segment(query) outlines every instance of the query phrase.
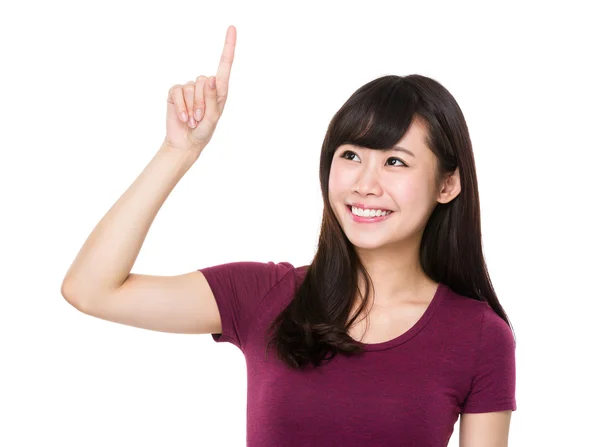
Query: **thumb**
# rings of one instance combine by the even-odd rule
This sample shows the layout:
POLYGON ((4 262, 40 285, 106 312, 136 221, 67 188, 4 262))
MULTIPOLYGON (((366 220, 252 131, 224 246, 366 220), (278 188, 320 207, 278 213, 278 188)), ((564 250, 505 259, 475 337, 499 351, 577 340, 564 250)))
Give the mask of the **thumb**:
POLYGON ((215 125, 219 118, 219 114, 217 100, 216 77, 212 75, 204 84, 205 111, 205 115, 201 122, 206 121, 211 125, 215 125))

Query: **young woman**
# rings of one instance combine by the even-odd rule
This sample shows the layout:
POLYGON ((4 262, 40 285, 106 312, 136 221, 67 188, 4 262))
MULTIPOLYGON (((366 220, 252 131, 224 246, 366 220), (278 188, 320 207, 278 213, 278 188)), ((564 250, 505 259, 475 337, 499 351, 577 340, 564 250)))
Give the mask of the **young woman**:
POLYGON ((89 315, 128 325, 166 332, 211 334, 215 341, 234 343, 244 354, 248 369, 247 446, 446 446, 460 414, 460 447, 507 446, 511 413, 515 410, 515 341, 509 320, 499 302, 488 275, 482 249, 479 201, 473 152, 465 119, 453 96, 435 80, 419 75, 379 77, 358 89, 333 117, 322 145, 319 174, 325 207, 317 251, 310 265, 296 267, 286 262, 235 262, 212 266, 177 276, 161 277, 130 273, 152 221, 173 188, 209 143, 225 105, 236 40, 236 29, 229 26, 222 58, 216 77, 201 76, 187 84, 173 86, 168 94, 166 139, 152 161, 94 229, 63 280, 62 294, 70 303, 89 315))

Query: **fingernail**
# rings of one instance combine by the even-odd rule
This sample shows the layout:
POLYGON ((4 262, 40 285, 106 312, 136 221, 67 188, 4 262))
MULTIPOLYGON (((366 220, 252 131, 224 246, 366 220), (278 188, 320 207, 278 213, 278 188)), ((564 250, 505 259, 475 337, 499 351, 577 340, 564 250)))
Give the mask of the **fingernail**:
POLYGON ((212 77, 209 82, 209 87, 213 88, 214 90, 216 83, 216 78, 214 77, 212 77))
POLYGON ((186 122, 188 120, 187 113, 185 112, 181 112, 181 117, 182 121, 186 122))
POLYGON ((201 109, 196 109, 195 112, 195 119, 198 121, 200 121, 202 116, 202 112, 201 109))

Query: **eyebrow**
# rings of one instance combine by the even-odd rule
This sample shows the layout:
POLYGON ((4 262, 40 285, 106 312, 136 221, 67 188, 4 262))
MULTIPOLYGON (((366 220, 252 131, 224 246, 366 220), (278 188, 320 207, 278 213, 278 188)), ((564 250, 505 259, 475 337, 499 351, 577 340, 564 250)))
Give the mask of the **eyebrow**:
POLYGON ((384 150, 385 152, 394 151, 399 151, 404 152, 416 158, 414 154, 412 152, 405 148, 401 146, 397 145, 398 146, 395 146, 390 149, 386 149, 384 150))
MULTIPOLYGON (((397 152, 404 152, 416 158, 416 157, 413 152, 401 146, 397 145, 391 148, 387 149, 383 149, 382 148, 383 152, 388 152, 392 151, 397 152)), ((362 148, 359 146, 354 146, 357 147, 362 148)))

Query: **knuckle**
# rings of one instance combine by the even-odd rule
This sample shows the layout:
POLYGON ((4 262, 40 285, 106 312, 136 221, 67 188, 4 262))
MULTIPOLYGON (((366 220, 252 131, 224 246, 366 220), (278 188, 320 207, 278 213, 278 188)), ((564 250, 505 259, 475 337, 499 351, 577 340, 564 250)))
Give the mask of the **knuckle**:
POLYGON ((198 82, 206 80, 207 77, 205 75, 201 75, 196 78, 196 82, 198 82))

